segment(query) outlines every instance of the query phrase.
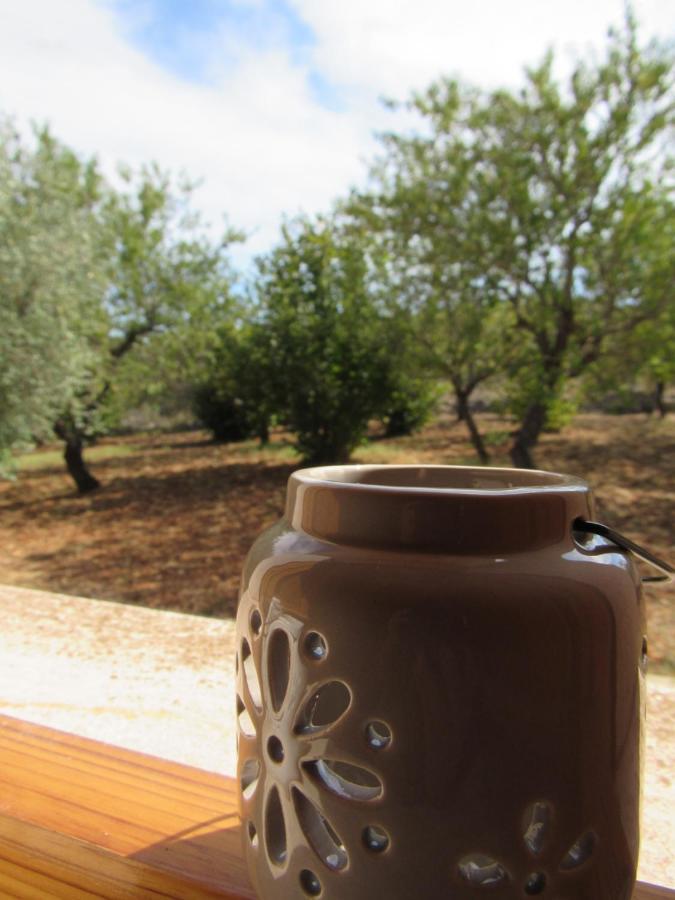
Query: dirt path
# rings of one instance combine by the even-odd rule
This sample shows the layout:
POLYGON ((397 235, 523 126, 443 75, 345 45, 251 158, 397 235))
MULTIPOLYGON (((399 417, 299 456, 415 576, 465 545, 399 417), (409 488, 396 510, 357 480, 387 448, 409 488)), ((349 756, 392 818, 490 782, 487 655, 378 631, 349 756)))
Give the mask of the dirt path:
MULTIPOLYGON (((60 466, 51 461, 41 468, 39 455, 15 483, 0 482, 0 583, 215 616, 232 615, 243 557, 255 536, 281 514, 286 481, 297 461, 278 434, 272 447, 262 452, 252 443, 223 446, 211 445, 203 432, 113 439, 102 443, 96 454, 102 454, 107 446, 117 455, 95 461, 94 470, 105 486, 101 491, 84 498, 77 497, 60 466)), ((675 454, 675 419, 662 421, 639 416, 582 415, 564 433, 545 435, 537 457, 541 467, 584 476, 595 488, 599 517, 663 556, 672 556, 672 521, 675 454)), ((468 463, 474 462, 463 426, 445 418, 412 438, 373 441, 359 450, 354 461, 468 463)), ((647 591, 650 649, 654 672, 675 671, 675 588, 647 591)), ((505 464, 510 423, 485 414, 478 418, 493 448, 496 463, 505 464)))

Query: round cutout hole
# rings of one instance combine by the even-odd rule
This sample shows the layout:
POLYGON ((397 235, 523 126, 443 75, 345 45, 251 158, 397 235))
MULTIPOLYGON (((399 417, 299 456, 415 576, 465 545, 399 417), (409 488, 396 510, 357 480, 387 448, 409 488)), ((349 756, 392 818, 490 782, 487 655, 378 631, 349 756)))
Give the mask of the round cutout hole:
POLYGON ((269 757, 276 763, 282 763, 284 759, 284 751, 283 746, 279 738, 275 736, 271 736, 268 741, 267 748, 269 757))
POLYGON ((387 724, 381 721, 373 721, 368 724, 366 730, 366 737, 369 745, 375 749, 385 749, 391 744, 391 730, 387 724))
POLYGON ((308 869, 303 869, 300 874, 300 884, 304 892, 309 896, 314 897, 320 895, 322 888, 321 883, 317 875, 308 869))
POLYGON ((539 895, 543 893, 546 887, 546 877, 544 873, 540 872, 536 873, 533 873, 527 878, 524 889, 526 895, 539 895))
POLYGON ((255 636, 259 636, 261 632, 262 628, 262 617, 260 612, 258 609, 254 609, 251 613, 250 620, 251 630, 255 636))
POLYGON ((388 848, 390 842, 387 834, 381 827, 372 825, 365 828, 363 834, 363 841, 367 849, 378 854, 384 851, 388 848))
POLYGON ((327 655, 327 647, 325 639, 317 632, 312 631, 307 634, 304 643, 305 650, 310 659, 318 661, 325 659, 327 655))

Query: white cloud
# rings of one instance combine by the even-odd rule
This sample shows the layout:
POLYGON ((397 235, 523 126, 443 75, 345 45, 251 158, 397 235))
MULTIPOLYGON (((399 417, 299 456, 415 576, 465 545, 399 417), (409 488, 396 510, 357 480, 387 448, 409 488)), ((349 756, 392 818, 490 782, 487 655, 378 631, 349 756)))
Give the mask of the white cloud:
MULTIPOLYGON (((550 45, 559 51, 583 50, 589 45, 601 46, 610 24, 621 25, 624 14, 624 0, 517 0, 513 3, 502 0, 384 0, 342 0, 338 3, 315 0, 291 0, 292 5, 318 35, 314 56, 317 66, 331 78, 369 92, 404 97, 413 88, 422 88, 441 73, 453 75, 487 86, 518 82, 524 64, 536 63, 550 45)), ((647 32, 660 31, 664 37, 675 32, 675 6, 655 0, 638 0, 633 5, 647 32)))
POLYGON ((0 109, 24 122, 30 118, 51 123, 56 134, 83 154, 98 153, 106 171, 112 173, 120 160, 136 165, 154 158, 165 168, 182 169, 205 182, 197 197, 209 220, 218 222, 224 212, 235 225, 255 232, 248 253, 270 245, 281 213, 323 208, 360 173, 359 156, 368 133, 347 114, 325 111, 311 94, 303 68, 293 65, 284 51, 258 53, 243 47, 228 78, 214 87, 189 83, 161 69, 126 42, 111 11, 86 0, 55 4, 49 0, 24 0, 3 6, 0 33, 0 109))
MULTIPOLYGON (((375 146, 371 131, 389 124, 388 115, 377 105, 378 94, 405 98, 413 87, 420 88, 444 71, 485 84, 516 81, 524 63, 536 61, 552 41, 560 47, 601 45, 609 22, 621 22, 623 0, 523 0, 511 3, 489 0, 472 4, 429 0, 291 0, 293 7, 316 34, 309 60, 299 62, 282 36, 257 48, 217 30, 209 39, 198 35, 210 80, 208 84, 187 81, 159 66, 131 44, 111 6, 90 0, 0 0, 0 111, 16 115, 19 121, 49 121, 56 135, 84 154, 98 154, 106 171, 112 173, 118 160, 136 165, 155 158, 164 168, 182 169, 205 182, 196 199, 209 219, 217 223, 225 212, 232 223, 255 233, 245 254, 263 250, 273 241, 281 213, 321 210, 365 174, 364 158, 371 157, 375 146), (326 109, 309 85, 309 66, 344 92, 340 109, 326 109)), ((673 14, 655 0, 643 0, 635 7, 648 32, 669 33, 673 14)), ((264 0, 238 0, 242 5, 261 9, 264 0)), ((150 13, 142 3, 134 8, 141 22, 150 13)))

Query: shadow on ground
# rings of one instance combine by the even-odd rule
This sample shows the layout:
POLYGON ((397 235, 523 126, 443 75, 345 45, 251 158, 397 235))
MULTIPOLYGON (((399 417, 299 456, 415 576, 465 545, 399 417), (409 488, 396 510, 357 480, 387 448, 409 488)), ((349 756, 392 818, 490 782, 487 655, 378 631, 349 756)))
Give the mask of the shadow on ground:
POLYGON ((165 876, 180 897, 202 896, 205 891, 213 891, 215 896, 250 898, 254 900, 255 894, 247 876, 242 855, 239 823, 237 816, 223 816, 182 832, 147 847, 128 857, 150 869, 147 883, 143 883, 142 874, 138 889, 158 889, 158 877, 165 876))
MULTIPOLYGON (((263 450, 254 442, 226 445, 212 444, 204 431, 110 439, 112 454, 125 441, 131 452, 95 462, 93 468, 104 488, 84 498, 76 496, 65 473, 52 467, 25 471, 16 483, 0 483, 0 582, 213 616, 232 616, 244 557, 256 536, 279 517, 283 509, 286 481, 296 465, 284 435, 276 435, 272 446, 263 450)), ((597 517, 666 559, 673 555, 672 491, 675 461, 675 417, 661 420, 640 415, 614 416, 585 413, 559 434, 545 434, 536 452, 539 467, 581 476, 593 486, 597 500, 597 517)), ((463 425, 446 416, 412 437, 376 440, 356 451, 357 462, 472 464, 472 451, 463 425)), ((650 642, 654 661, 663 669, 675 664, 675 589, 671 586, 647 591, 650 642)), ((477 418, 490 446, 494 465, 509 465, 508 444, 513 422, 482 412, 477 418)))

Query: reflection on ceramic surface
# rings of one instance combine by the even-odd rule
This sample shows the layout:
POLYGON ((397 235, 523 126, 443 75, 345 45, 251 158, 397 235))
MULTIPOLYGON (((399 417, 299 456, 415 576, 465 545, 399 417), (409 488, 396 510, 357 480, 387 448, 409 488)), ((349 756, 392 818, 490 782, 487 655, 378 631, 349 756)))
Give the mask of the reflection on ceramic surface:
POLYGON ((637 576, 628 557, 593 540, 580 546, 570 528, 576 517, 593 518, 589 488, 577 479, 546 473, 442 467, 364 467, 301 470, 290 478, 285 518, 256 541, 246 563, 238 612, 237 694, 240 803, 246 859, 258 895, 265 900, 318 896, 327 900, 386 898, 456 898, 536 896, 580 900, 630 900, 638 850, 641 678, 644 670, 643 613, 637 576))

